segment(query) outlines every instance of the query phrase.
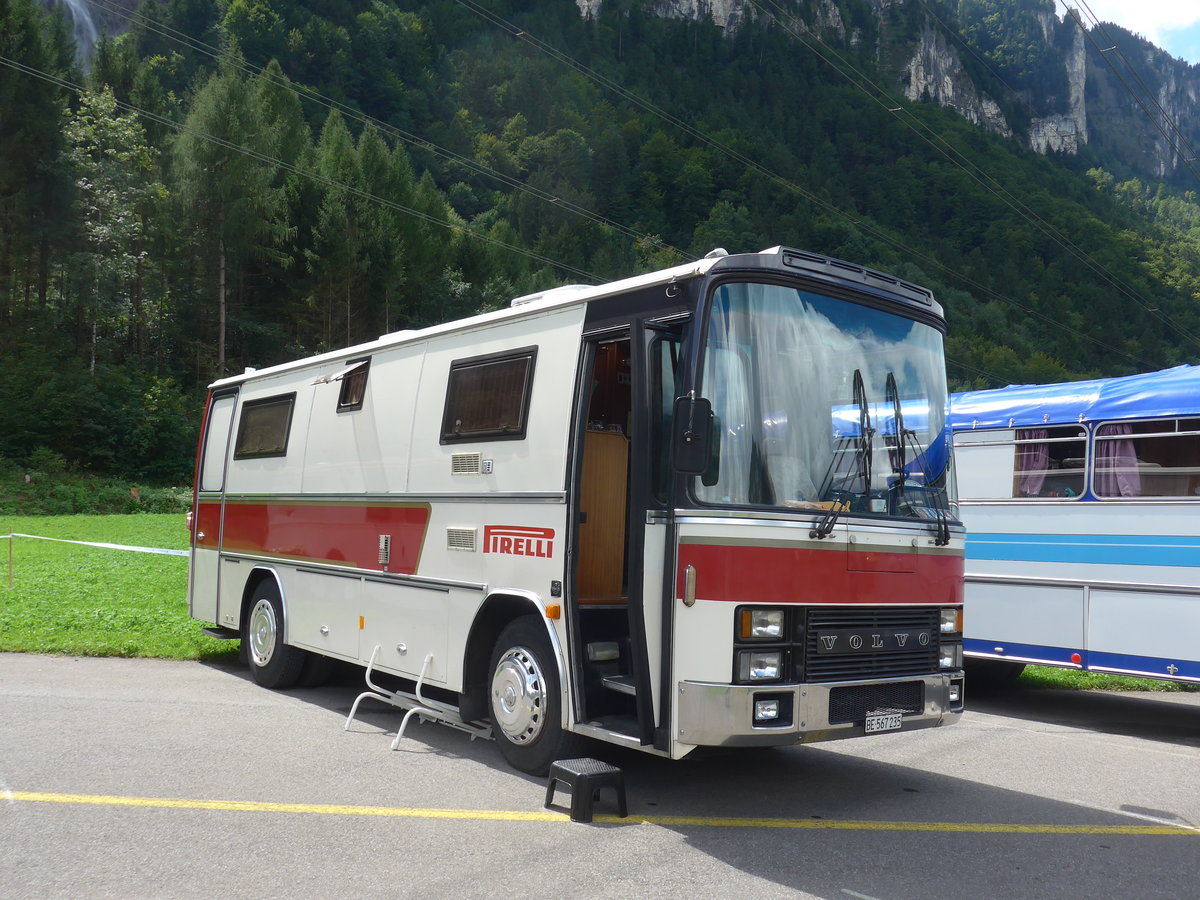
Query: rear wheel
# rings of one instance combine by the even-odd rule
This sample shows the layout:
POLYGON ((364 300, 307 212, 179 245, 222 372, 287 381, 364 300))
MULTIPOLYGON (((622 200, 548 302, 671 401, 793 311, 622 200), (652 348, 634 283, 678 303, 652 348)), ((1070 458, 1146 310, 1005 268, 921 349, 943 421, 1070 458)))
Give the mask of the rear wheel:
POLYGON ((965 662, 966 683, 969 689, 982 693, 994 693, 1015 687, 1017 681, 1025 668, 1025 664, 1002 660, 982 659, 970 659, 965 662))
POLYGON ((274 689, 293 687, 301 675, 308 653, 284 643, 284 611, 278 587, 273 579, 267 578, 255 588, 248 615, 244 623, 242 639, 252 677, 260 685, 274 689))
POLYGON ((554 655, 545 628, 537 617, 527 616, 515 620, 505 627, 495 645, 490 665, 489 703, 494 736, 505 759, 516 769, 534 774, 544 774, 555 760, 572 755, 580 739, 562 728, 560 687, 554 655))

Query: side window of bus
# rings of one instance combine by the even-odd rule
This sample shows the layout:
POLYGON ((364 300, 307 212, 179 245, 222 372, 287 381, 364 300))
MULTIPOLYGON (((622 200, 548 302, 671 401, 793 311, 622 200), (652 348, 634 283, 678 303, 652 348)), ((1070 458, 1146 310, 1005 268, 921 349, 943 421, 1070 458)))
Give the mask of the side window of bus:
POLYGON ((1015 438, 1012 496, 1016 498, 1072 498, 1081 496, 1084 492, 1086 465, 1086 433, 1079 426, 1045 426, 1047 427, 1016 429, 1015 438))
POLYGON ((1093 486, 1096 496, 1108 498, 1133 497, 1191 497, 1200 494, 1200 419, 1174 419, 1125 423, 1102 424, 1097 430, 1095 444, 1095 470, 1093 486))
POLYGON ((355 367, 342 376, 337 406, 337 412, 344 412, 360 410, 363 406, 370 363, 370 357, 352 361, 349 365, 355 367))
POLYGON ((450 368, 440 440, 442 444, 471 441, 525 439, 537 348, 528 347, 513 351, 453 361, 450 368))
POLYGON ((245 402, 242 409, 235 445, 234 459, 277 457, 286 456, 295 397, 294 393, 245 402))
POLYGON ((232 419, 237 399, 236 394, 214 398, 206 427, 199 488, 200 492, 223 491, 226 459, 232 419))
POLYGON ((650 351, 650 364, 652 384, 651 432, 652 438, 651 458, 657 461, 652 474, 654 496, 661 503, 666 503, 668 498, 668 488, 671 476, 670 451, 671 420, 676 394, 676 385, 680 348, 680 337, 676 333, 654 338, 650 351))

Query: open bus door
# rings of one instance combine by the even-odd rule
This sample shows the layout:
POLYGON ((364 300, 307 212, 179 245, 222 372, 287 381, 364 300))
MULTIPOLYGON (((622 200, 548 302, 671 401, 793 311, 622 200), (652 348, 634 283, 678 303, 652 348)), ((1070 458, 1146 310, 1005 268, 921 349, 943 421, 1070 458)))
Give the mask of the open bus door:
POLYGON ((580 721, 643 744, 666 750, 659 724, 665 649, 664 575, 673 565, 668 497, 670 479, 668 450, 662 437, 674 398, 674 376, 679 356, 680 326, 636 321, 628 328, 607 331, 585 343, 583 407, 587 410, 579 443, 575 585, 573 611, 575 673, 574 698, 580 721))
POLYGON ((198 466, 195 503, 191 521, 191 540, 192 548, 188 595, 189 613, 193 618, 216 623, 224 627, 237 629, 238 622, 218 622, 220 555, 224 506, 224 491, 231 435, 238 395, 235 390, 213 395, 205 421, 204 437, 198 466))

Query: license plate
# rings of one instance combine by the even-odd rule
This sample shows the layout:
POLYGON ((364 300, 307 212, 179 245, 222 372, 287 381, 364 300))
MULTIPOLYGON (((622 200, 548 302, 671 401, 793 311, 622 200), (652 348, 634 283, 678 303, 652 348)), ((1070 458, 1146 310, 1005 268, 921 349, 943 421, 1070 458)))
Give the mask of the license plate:
POLYGON ((901 729, 902 713, 880 713, 878 714, 867 714, 865 721, 865 729, 866 733, 874 733, 901 729))

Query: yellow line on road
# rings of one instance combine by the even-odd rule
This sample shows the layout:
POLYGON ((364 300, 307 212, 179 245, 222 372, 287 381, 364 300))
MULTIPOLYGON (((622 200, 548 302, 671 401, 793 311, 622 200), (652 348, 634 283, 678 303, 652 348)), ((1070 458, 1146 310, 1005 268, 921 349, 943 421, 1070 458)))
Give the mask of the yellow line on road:
MULTIPOLYGON (((869 831, 966 833, 1090 835, 1177 835, 1200 836, 1200 830, 1182 826, 1162 825, 1072 825, 880 821, 692 816, 634 816, 624 819, 609 815, 595 815, 594 822, 607 824, 869 831)), ((545 811, 532 812, 485 810, 389 807, 324 804, 277 803, 271 802, 112 796, 11 791, 3 795, 12 801, 107 806, 326 815, 523 822, 570 822, 567 814, 545 811)))

